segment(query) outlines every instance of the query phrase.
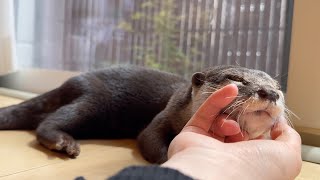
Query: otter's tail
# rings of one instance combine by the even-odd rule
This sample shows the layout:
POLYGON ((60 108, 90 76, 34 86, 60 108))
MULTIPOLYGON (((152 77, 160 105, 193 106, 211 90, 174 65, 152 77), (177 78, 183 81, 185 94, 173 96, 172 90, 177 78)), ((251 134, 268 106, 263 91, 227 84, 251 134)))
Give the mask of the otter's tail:
POLYGON ((60 107, 70 102, 75 98, 75 94, 71 95, 61 87, 56 89, 55 89, 44 94, 26 101, 19 104, 10 106, 8 107, 0 108, 0 130, 26 129, 35 129, 48 115, 56 110, 60 107))

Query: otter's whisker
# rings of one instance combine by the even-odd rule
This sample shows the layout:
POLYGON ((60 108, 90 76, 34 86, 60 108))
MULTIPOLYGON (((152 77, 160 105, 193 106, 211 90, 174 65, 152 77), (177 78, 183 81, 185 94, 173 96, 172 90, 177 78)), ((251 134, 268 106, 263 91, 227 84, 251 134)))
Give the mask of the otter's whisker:
POLYGON ((250 97, 249 99, 245 100, 240 100, 234 103, 234 104, 237 103, 238 103, 238 104, 230 106, 230 107, 239 106, 244 104, 248 102, 246 101, 248 101, 252 98, 250 97))
POLYGON ((208 90, 212 90, 216 91, 220 89, 221 88, 217 88, 212 87, 208 88, 208 90))
POLYGON ((250 97, 249 99, 245 100, 241 100, 237 101, 225 110, 222 112, 225 113, 228 109, 233 108, 234 108, 231 113, 230 112, 226 119, 236 110, 240 108, 240 106, 244 104, 252 98, 250 97))
MULTIPOLYGON (((240 128, 242 137, 244 137, 243 132, 242 134, 242 130, 245 130, 245 121, 240 122, 241 120, 239 117, 238 121, 240 128)), ((248 107, 249 109, 250 103, 243 109, 242 114, 244 114, 247 109, 248 107)), ((248 102, 251 98, 251 97, 247 100, 248 102)))
POLYGON ((241 130, 240 132, 241 136, 244 137, 243 133, 242 132, 241 130))
POLYGON ((202 94, 211 94, 215 92, 213 92, 202 92, 202 94))
POLYGON ((242 100, 239 100, 235 101, 231 106, 230 104, 230 108, 238 106, 244 103, 246 101, 242 100))
POLYGON ((243 110, 238 114, 237 118, 237 122, 241 121, 240 120, 240 118, 244 113, 246 109, 247 108, 243 108, 243 110))
POLYGON ((228 98, 240 98, 244 96, 227 96, 229 97, 225 97, 228 98))
POLYGON ((277 75, 272 78, 275 79, 282 74, 277 74, 277 75))
POLYGON ((227 109, 229 109, 236 106, 241 105, 239 104, 245 103, 245 100, 243 99, 238 99, 230 105, 227 109))
POLYGON ((227 111, 232 108, 236 108, 236 107, 241 105, 246 102, 242 100, 238 100, 240 101, 237 101, 223 111, 221 114, 223 114, 227 111))
POLYGON ((217 90, 218 90, 223 86, 218 86, 214 85, 217 87, 211 87, 213 86, 209 84, 208 87, 210 89, 212 89, 216 91, 217 90))
POLYGON ((294 128, 294 125, 291 119, 291 115, 292 115, 298 119, 299 120, 301 120, 301 118, 299 117, 294 113, 285 105, 285 110, 284 108, 285 113, 285 117, 289 125, 294 128))
POLYGON ((218 90, 220 90, 218 88, 210 87, 208 88, 213 91, 203 91, 202 94, 211 94, 217 91, 218 90))
POLYGON ((297 119, 301 120, 301 118, 294 113, 286 106, 285 109, 285 111, 296 117, 297 119))
POLYGON ((239 106, 244 103, 245 102, 241 103, 240 104, 240 105, 238 105, 227 115, 226 119, 228 119, 230 115, 241 107, 242 106, 239 106))
POLYGON ((273 79, 275 79, 280 76, 280 78, 284 77, 288 75, 288 73, 281 74, 283 75, 279 74, 273 77, 273 79), (281 75, 281 76, 280 75, 281 75))
POLYGON ((287 116, 286 114, 285 118, 287 122, 289 125, 290 126, 293 128, 294 128, 293 122, 291 120, 288 114, 287 116))
MULTIPOLYGON (((237 109, 240 107, 235 103, 242 104, 241 102, 243 101, 236 101, 236 102, 227 108, 222 112, 218 113, 220 114, 224 114, 228 109, 234 108, 233 107, 235 108, 231 111, 231 113, 230 113, 229 114, 226 119, 228 118, 230 114, 237 109)), ((215 117, 217 115, 211 115, 211 117, 215 117)), ((221 128, 223 125, 222 123, 221 128)))
MULTIPOLYGON (((241 100, 238 101, 234 103, 238 103, 236 105, 234 104, 225 110, 222 114, 228 109, 230 109, 230 107, 234 107, 232 111, 227 115, 226 120, 227 120, 232 113, 240 108, 243 103, 245 103, 245 100, 244 102, 241 100)), ((221 126, 221 128, 224 124, 224 121, 221 126)))

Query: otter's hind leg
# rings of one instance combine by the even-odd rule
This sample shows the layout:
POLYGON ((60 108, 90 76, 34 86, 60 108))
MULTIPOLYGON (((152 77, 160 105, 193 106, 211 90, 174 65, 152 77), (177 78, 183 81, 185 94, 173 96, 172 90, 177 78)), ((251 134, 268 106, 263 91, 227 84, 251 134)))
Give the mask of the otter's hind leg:
POLYGON ((78 156, 80 152, 80 148, 78 143, 74 139, 70 133, 79 133, 88 121, 92 120, 95 114, 97 113, 94 108, 89 108, 93 106, 86 101, 85 99, 80 102, 75 102, 71 104, 66 105, 60 108, 55 112, 48 116, 39 126, 36 131, 37 133, 37 140, 43 145, 49 149, 64 152, 68 154, 69 156, 74 157, 78 156))

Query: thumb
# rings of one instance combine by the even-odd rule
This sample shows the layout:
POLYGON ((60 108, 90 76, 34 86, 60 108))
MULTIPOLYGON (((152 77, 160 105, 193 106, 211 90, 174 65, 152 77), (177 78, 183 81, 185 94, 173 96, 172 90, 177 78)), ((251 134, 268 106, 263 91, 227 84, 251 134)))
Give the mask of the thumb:
POLYGON ((208 132, 212 125, 214 120, 218 116, 222 109, 233 101, 238 94, 238 89, 236 85, 234 84, 230 84, 218 90, 209 96, 207 100, 204 102, 186 125, 185 127, 192 126, 200 129, 206 132, 208 132))

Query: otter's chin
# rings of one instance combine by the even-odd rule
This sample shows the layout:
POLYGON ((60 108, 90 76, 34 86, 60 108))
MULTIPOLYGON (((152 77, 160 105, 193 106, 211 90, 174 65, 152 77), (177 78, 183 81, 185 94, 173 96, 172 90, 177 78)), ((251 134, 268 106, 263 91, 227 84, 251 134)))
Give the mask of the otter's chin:
POLYGON ((268 132, 269 132, 277 120, 277 118, 272 117, 268 111, 260 110, 256 111, 255 111, 244 113, 238 120, 238 122, 241 128, 248 133, 249 137, 249 139, 255 139, 266 134, 268 132))

